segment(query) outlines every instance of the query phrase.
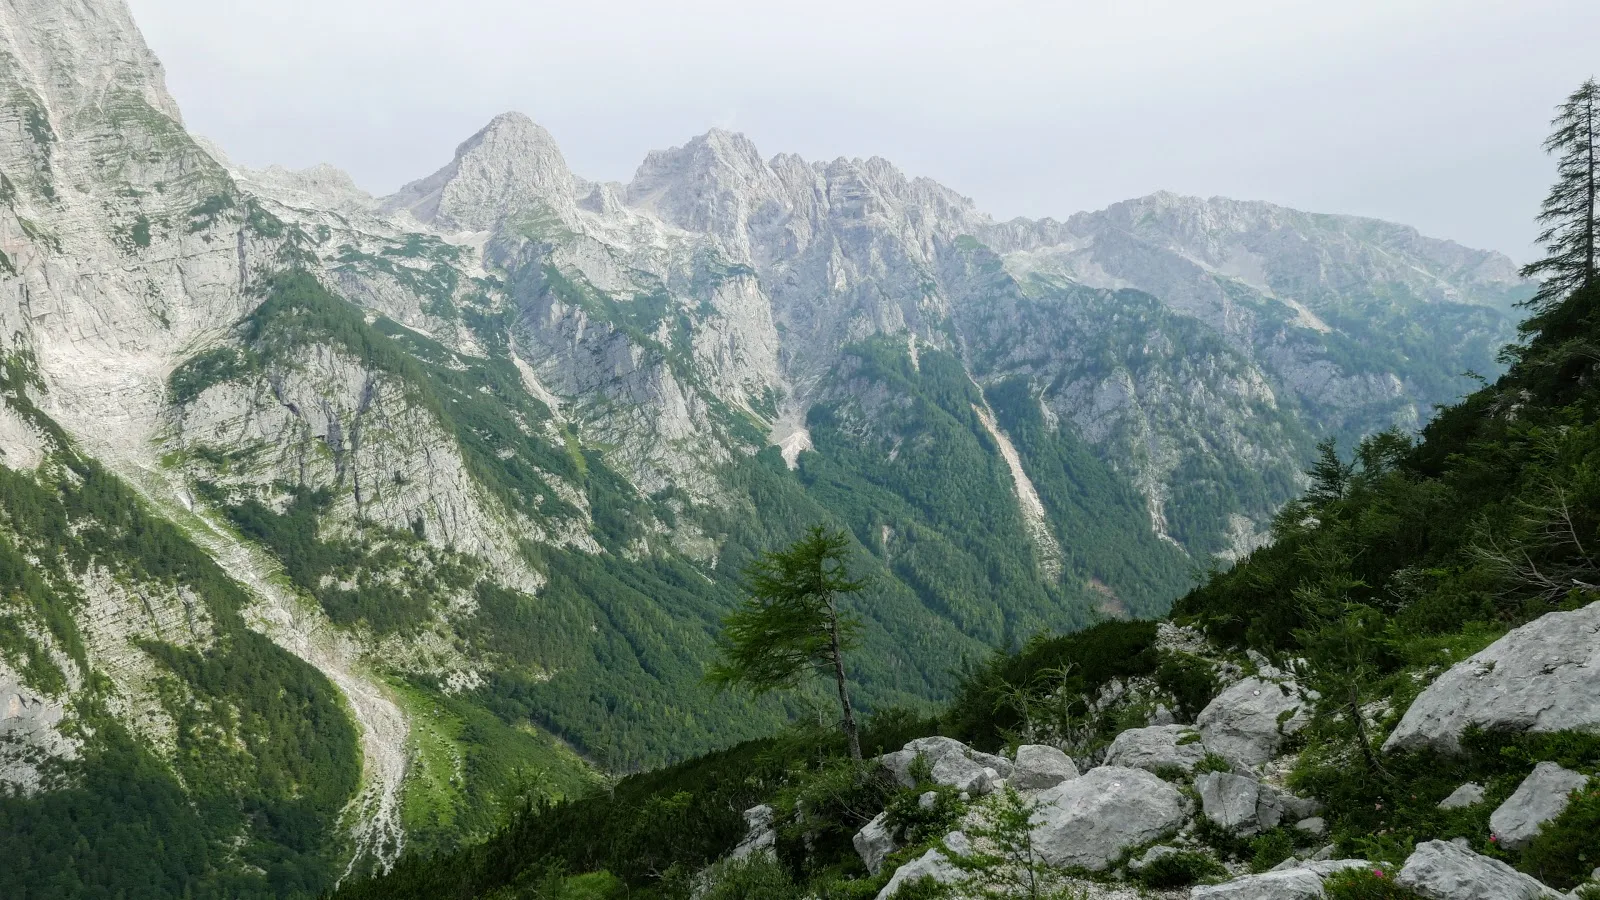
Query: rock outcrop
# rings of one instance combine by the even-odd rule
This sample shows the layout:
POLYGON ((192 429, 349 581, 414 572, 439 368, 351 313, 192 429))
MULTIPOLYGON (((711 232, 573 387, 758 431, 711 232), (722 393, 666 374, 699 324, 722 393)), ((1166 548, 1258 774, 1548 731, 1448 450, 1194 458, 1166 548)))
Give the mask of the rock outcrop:
POLYGON ((1547 761, 1538 763, 1510 797, 1491 814, 1490 827, 1502 846, 1512 850, 1523 849, 1536 837, 1541 826, 1559 816, 1569 805, 1571 794, 1587 785, 1589 777, 1566 769, 1556 763, 1547 761))
POLYGON ((1207 751, 1200 734, 1193 727, 1174 724, 1131 729, 1122 732, 1114 738, 1106 753, 1105 764, 1139 768, 1152 772, 1169 769, 1189 773, 1204 759, 1207 751))
POLYGON ((1221 884, 1197 886, 1190 893, 1191 900, 1319 900, 1326 896, 1322 887, 1327 876, 1345 870, 1368 868, 1372 864, 1364 860, 1331 860, 1311 863, 1287 869, 1240 877, 1221 884))
POLYGON ((1189 805, 1177 788, 1143 770, 1104 765, 1035 795, 1038 807, 1031 839, 1041 858, 1055 866, 1103 870, 1127 848, 1145 844, 1176 831, 1189 819, 1189 805))
POLYGON ((1276 755, 1285 738, 1302 728, 1309 719, 1307 705, 1294 682, 1269 669, 1260 675, 1245 678, 1227 688, 1209 703, 1196 718, 1195 728, 1200 734, 1205 748, 1222 756, 1233 766, 1253 772, 1276 755))
POLYGON ((1017 748, 1014 770, 1009 777, 1009 783, 1019 790, 1030 791, 1048 789, 1079 776, 1079 772, 1073 760, 1058 748, 1042 745, 1022 745, 1017 748))
POLYGON ((1433 840, 1419 844, 1396 878, 1398 884, 1415 892, 1428 900, 1560 900, 1561 894, 1503 863, 1446 841, 1433 840))
POLYGON ((1444 673, 1417 697, 1383 747, 1388 751, 1430 748, 1446 752, 1458 751, 1463 733, 1474 727, 1488 731, 1544 733, 1568 730, 1600 731, 1600 602, 1574 611, 1549 613, 1511 632, 1444 673))

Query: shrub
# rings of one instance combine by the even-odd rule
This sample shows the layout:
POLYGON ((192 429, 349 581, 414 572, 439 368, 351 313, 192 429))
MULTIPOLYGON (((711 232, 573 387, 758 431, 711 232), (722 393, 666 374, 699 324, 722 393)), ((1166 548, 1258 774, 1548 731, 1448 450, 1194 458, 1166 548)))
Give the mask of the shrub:
POLYGON ((709 887, 702 893, 694 893, 698 900, 798 900, 804 893, 794 883, 783 866, 768 854, 755 854, 742 860, 731 860, 718 864, 708 875, 709 887))
POLYGON ((1136 879, 1144 887, 1156 889, 1183 887, 1194 884, 1205 879, 1225 875, 1226 871, 1220 863, 1208 854, 1196 852, 1181 852, 1160 857, 1153 861, 1135 875, 1136 879))
POLYGON ((1572 800, 1560 816, 1544 825, 1525 852, 1520 868, 1548 884, 1563 889, 1570 889, 1584 882, 1595 868, 1600 866, 1600 841, 1595 836, 1600 833, 1600 778, 1596 778, 1574 793, 1572 800))
POLYGON ((1328 900, 1423 900, 1419 895, 1395 882, 1391 873, 1381 868, 1348 870, 1329 876, 1324 883, 1324 891, 1328 900))
POLYGON ((1291 857, 1295 848, 1294 837, 1286 828, 1275 828, 1256 837, 1249 843, 1252 853, 1250 867, 1252 872, 1265 872, 1291 857))

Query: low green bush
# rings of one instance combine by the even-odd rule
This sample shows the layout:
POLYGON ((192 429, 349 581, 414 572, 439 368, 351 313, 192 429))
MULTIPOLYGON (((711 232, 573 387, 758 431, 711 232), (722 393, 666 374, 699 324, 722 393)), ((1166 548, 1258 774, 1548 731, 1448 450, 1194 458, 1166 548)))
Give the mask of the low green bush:
POLYGON ((1336 873, 1325 880, 1324 891, 1328 900, 1424 900, 1420 895, 1398 884, 1394 879, 1392 873, 1380 866, 1370 869, 1363 868, 1336 873))
POLYGON ((1135 880, 1145 887, 1155 889, 1185 887, 1206 879, 1224 876, 1227 872, 1218 861, 1208 854, 1197 852, 1180 852, 1160 857, 1153 861, 1135 875, 1135 880))

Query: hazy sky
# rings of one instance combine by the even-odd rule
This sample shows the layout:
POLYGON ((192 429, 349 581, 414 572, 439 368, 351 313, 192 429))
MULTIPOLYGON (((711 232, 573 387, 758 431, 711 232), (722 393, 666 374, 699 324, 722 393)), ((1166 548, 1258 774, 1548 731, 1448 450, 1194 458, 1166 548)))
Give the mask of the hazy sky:
POLYGON ((455 146, 502 110, 523 110, 555 134, 575 172, 592 179, 626 181, 648 150, 676 145, 716 125, 744 132, 768 155, 790 150, 811 159, 878 155, 964 192, 997 217, 1064 215, 1159 190, 1268 200, 1309 210, 1373 215, 1415 225, 1428 233, 1529 258, 1533 215, 1551 179, 1552 163, 1539 149, 1553 105, 1600 67, 1600 3, 1595 0, 1299 0, 1088 0, 952 2, 945 0, 742 0, 450 0, 131 0, 137 20, 168 69, 169 83, 192 129, 214 139, 245 165, 334 163, 379 195, 448 163, 455 146))

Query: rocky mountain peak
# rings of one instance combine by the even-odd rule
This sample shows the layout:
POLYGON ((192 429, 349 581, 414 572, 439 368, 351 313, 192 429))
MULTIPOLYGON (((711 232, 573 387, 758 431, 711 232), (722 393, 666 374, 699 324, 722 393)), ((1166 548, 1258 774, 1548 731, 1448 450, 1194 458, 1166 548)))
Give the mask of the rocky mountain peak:
POLYGON ((163 68, 140 34, 125 3, 115 0, 9 0, 0 6, 0 45, 14 60, 0 78, 18 79, 47 106, 59 122, 72 122, 79 111, 104 105, 109 98, 132 95, 175 122, 182 122, 178 107, 166 89, 163 68))
POLYGON ((575 179, 551 133, 520 112, 501 113, 457 148, 454 161, 433 175, 405 186, 382 203, 384 212, 408 212, 421 222, 442 228, 466 231, 486 231, 507 216, 523 213, 552 213, 564 220, 574 215, 575 179))
POLYGON ((715 128, 678 147, 649 153, 625 191, 628 204, 654 214, 670 224, 690 231, 712 234, 740 256, 749 256, 748 229, 752 219, 765 204, 777 203, 785 207, 783 185, 746 135, 715 128))

